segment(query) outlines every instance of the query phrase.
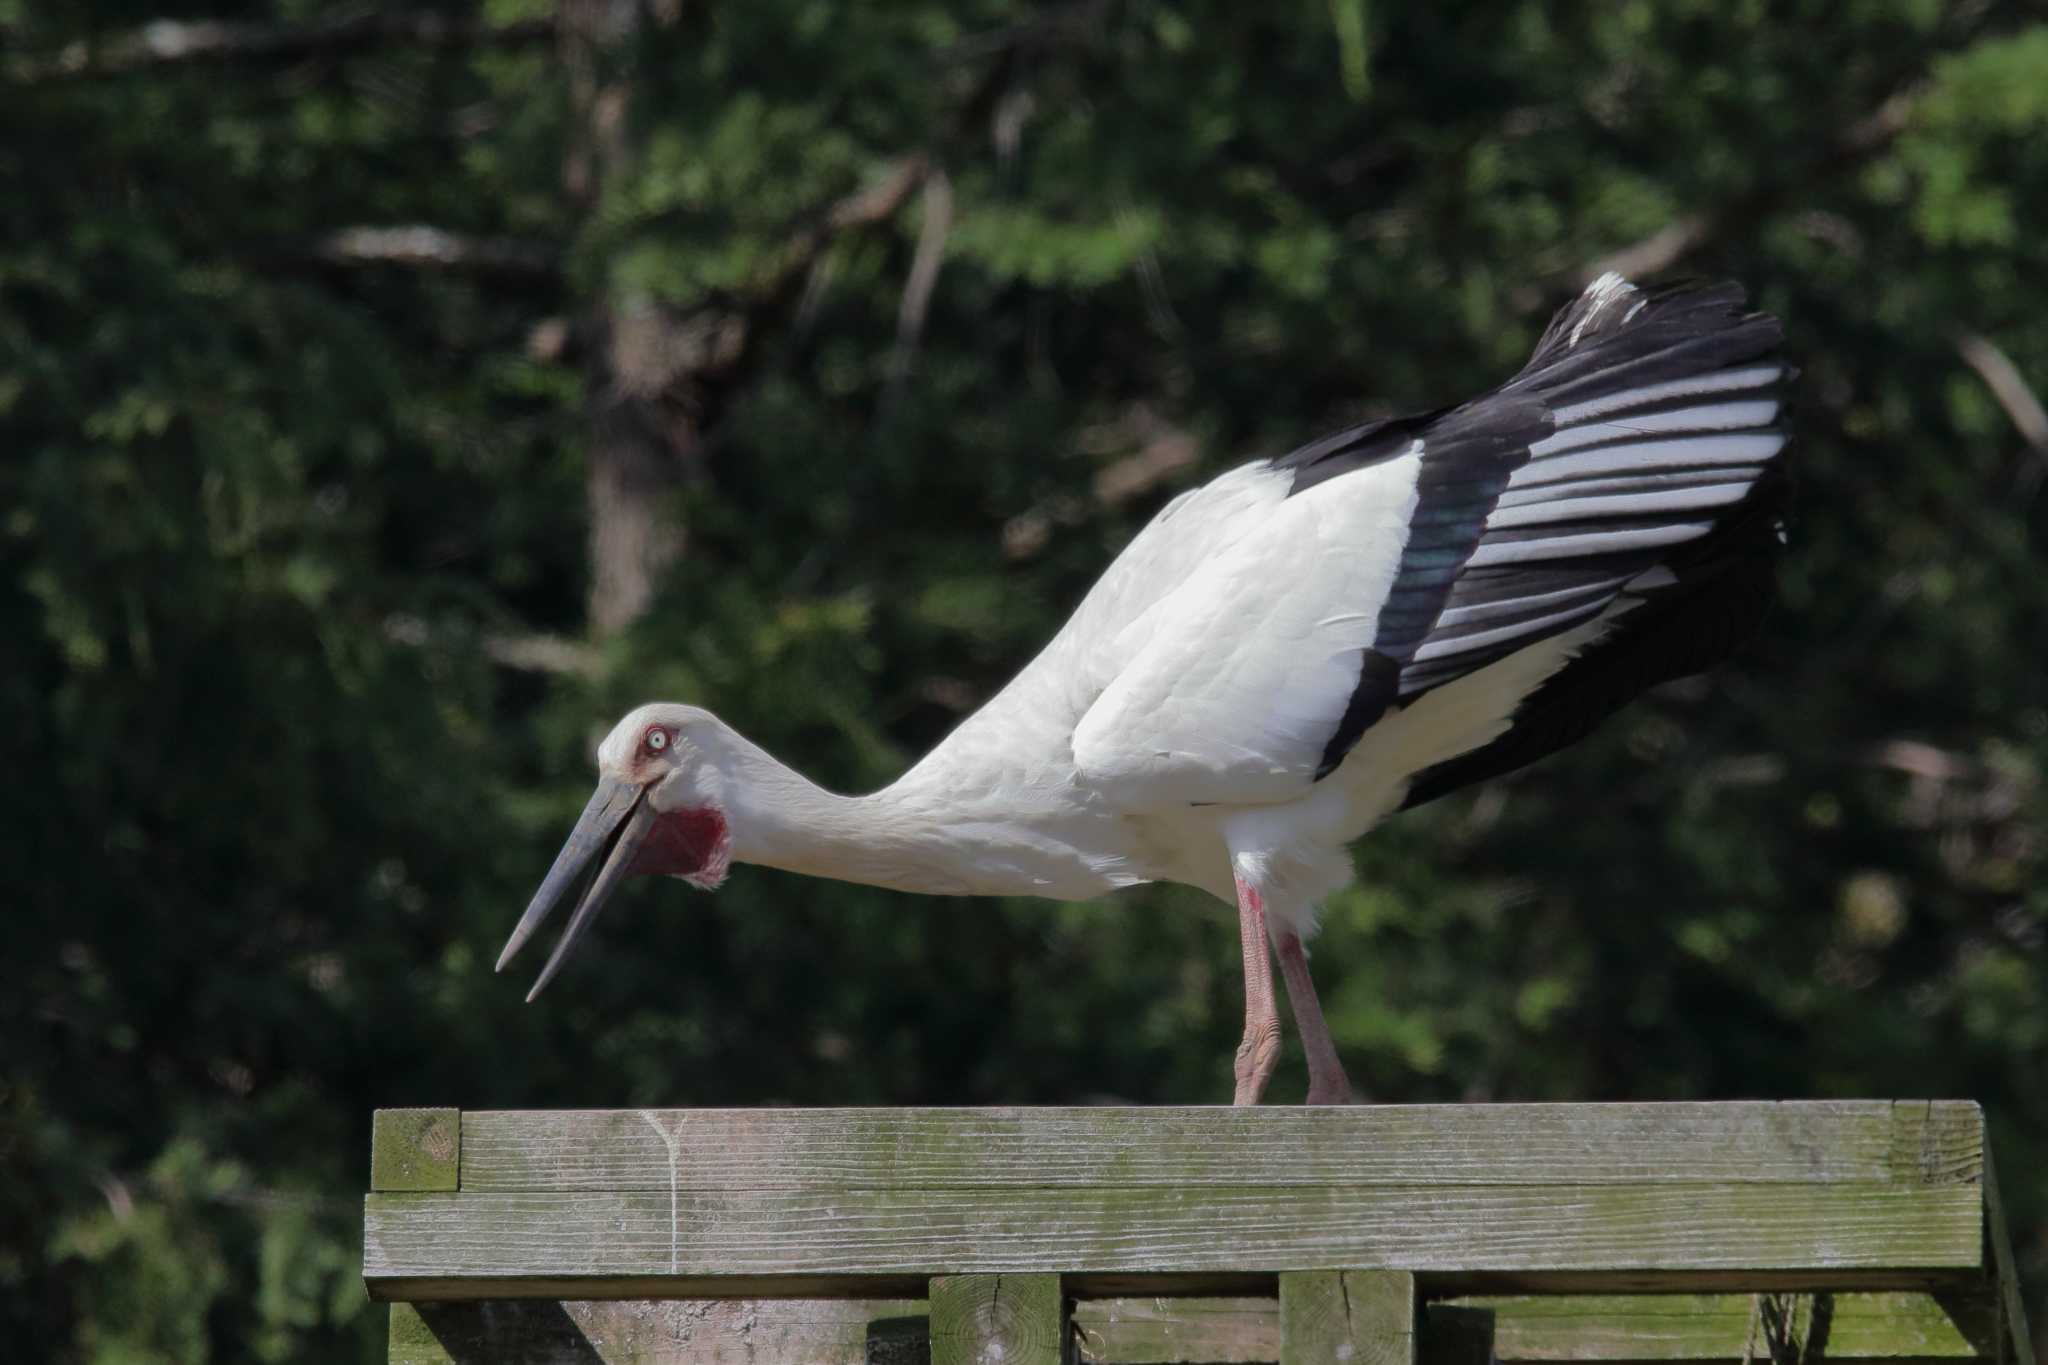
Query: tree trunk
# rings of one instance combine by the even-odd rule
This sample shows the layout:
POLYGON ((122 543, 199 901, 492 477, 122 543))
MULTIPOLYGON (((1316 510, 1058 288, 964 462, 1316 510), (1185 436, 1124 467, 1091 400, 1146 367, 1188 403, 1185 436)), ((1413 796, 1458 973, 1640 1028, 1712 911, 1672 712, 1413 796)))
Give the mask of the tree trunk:
MULTIPOLYGON (((645 613, 663 573, 683 552, 686 537, 672 498, 699 453, 698 428, 690 413, 664 403, 664 393, 690 346, 658 302, 617 299, 606 284, 585 313, 587 467, 590 573, 587 618, 594 635, 615 633, 645 613)), ((631 83, 627 60, 646 13, 635 0, 564 0, 560 10, 560 39, 572 106, 572 125, 564 169, 565 189, 587 220, 632 169, 631 83)))

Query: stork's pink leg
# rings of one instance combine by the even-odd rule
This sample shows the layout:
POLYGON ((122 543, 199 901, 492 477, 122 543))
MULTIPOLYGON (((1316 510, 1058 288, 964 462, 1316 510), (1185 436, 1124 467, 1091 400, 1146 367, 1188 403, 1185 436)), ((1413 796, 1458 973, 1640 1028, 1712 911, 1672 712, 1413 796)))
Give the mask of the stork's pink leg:
POLYGON ((1307 1059, 1310 1080, 1307 1104, 1347 1104, 1356 1100, 1322 1012, 1310 974, 1303 942, 1295 932, 1282 930, 1276 937, 1279 961, 1307 1059))
POLYGON ((1278 1060, 1281 1045, 1280 1022, 1276 1005, 1263 902, 1258 890, 1240 877, 1236 879, 1244 973, 1246 1006, 1243 1038, 1236 1055, 1234 1105, 1257 1105, 1278 1060))

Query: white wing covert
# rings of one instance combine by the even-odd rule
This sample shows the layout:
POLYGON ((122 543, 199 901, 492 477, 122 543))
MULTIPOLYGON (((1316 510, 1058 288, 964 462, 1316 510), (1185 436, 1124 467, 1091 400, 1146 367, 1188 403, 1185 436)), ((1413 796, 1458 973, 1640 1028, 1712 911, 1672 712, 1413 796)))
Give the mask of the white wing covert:
POLYGON ((1123 626, 1103 657, 1119 664, 1073 731, 1073 757, 1082 781, 1127 809, 1198 802, 1259 803, 1297 798, 1312 779, 1330 734, 1356 685, 1360 658, 1375 636, 1378 603, 1396 570, 1423 460, 1419 441, 1398 432, 1379 442, 1381 456, 1349 477, 1290 493, 1293 475, 1276 463, 1251 466, 1276 492, 1252 526, 1123 626))
POLYGON ((1205 562, 1260 528, 1265 512, 1285 499, 1286 481, 1271 478, 1262 463, 1238 467, 1167 502, 1117 556, 1052 640, 1003 690, 965 720, 907 776, 965 770, 997 775, 996 781, 1012 785, 1044 781, 1050 773, 1069 771, 1074 726, 1145 642, 1145 630, 1133 627, 1205 562))

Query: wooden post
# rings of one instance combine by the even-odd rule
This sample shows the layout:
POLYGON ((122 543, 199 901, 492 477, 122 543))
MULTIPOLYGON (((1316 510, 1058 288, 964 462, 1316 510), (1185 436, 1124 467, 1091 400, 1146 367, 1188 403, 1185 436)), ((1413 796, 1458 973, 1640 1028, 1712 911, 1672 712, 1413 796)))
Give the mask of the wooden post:
POLYGON ((1060 1365, 1066 1325, 1062 1288, 1058 1274, 1033 1273, 1029 1274, 983 1274, 933 1277, 929 1287, 931 1365, 1060 1365))
POLYGON ((1280 1365, 1415 1365, 1416 1305, 1414 1275, 1397 1271, 1298 1271, 1279 1274, 1280 1326, 1280 1365))
POLYGON ((453 1108, 378 1109, 373 1116, 371 1190, 378 1192, 445 1192, 459 1189, 460 1112, 453 1108))
POLYGON ((2031 1351, 2023 1298, 2020 1291, 1994 1167, 1987 1151, 1983 1159, 1983 1175, 1985 1190, 1986 1235, 1989 1259, 1989 1288, 1997 1307, 1998 1355, 2002 1360, 2009 1349, 2016 1365, 2031 1365, 2031 1351))

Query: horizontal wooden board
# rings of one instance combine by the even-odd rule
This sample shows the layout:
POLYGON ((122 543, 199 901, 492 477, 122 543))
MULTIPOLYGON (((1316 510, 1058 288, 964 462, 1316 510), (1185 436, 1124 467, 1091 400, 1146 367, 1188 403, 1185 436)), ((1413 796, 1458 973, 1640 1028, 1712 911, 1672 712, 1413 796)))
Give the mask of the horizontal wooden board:
POLYGON ((1070 1319, 1077 1365, 1183 1365, 1187 1362, 1202 1362, 1206 1365, 1271 1365, 1279 1359, 1279 1304, 1275 1297, 1170 1298, 1153 1296, 1079 1300, 1074 1306, 1070 1319))
MULTIPOLYGON (((1787 1296, 1783 1318, 1793 1332, 1772 1342, 1763 1329, 1757 1295, 1528 1296, 1442 1301, 1426 1305, 1418 1347, 1423 1365, 1574 1361, 1618 1365, 1655 1362, 1720 1365, 1771 1359, 1774 1344, 1795 1358, 1826 1359, 1840 1365, 1942 1365, 1997 1356, 1986 1305, 1966 1311, 1970 1332, 1933 1296, 1910 1293, 1844 1293, 1825 1297, 1787 1296)), ((924 1300, 497 1301, 392 1306, 390 1365, 752 1365, 756 1362, 800 1362, 810 1365, 928 1365, 928 1314, 924 1300)), ((1279 1360, 1279 1305, 1273 1297, 1143 1298, 1080 1299, 1070 1314, 1075 1360, 1081 1365, 1269 1365, 1279 1360)))
POLYGON ((1442 1365, 1461 1360, 1513 1362, 1611 1362, 1660 1361, 1714 1363, 1806 1357, 1802 1345, 1819 1342, 1818 1354, 1829 1360, 1906 1361, 1973 1359, 1982 1352, 1934 1294, 1898 1293, 1471 1297, 1429 1304, 1427 1325, 1442 1365), (1455 1344, 1461 1340, 1482 1348, 1461 1355, 1455 1344))
POLYGON ((407 1280, 471 1286, 477 1298, 522 1281, 597 1276, 630 1278, 847 1277, 839 1293, 859 1294, 868 1280, 947 1274, 1050 1271, 1086 1273, 1261 1272, 1316 1267, 1462 1272, 1884 1271, 1901 1273, 1980 1268, 1983 1212, 1975 1186, 1868 1183, 1823 1185, 1457 1186, 1434 1188, 1018 1188, 796 1192, 624 1191, 568 1193, 372 1194, 366 1199, 365 1280, 379 1297, 408 1297, 407 1280))
MULTIPOLYGON (((474 1301, 579 1300, 863 1300, 910 1297, 922 1291, 930 1278, 913 1274, 840 1273, 809 1275, 690 1275, 521 1277, 483 1281, 473 1277, 440 1279, 431 1277, 367 1284, 373 1301, 429 1303, 474 1301)), ((1273 1293, 1276 1274, 1193 1272, 1166 1274, 1063 1274, 1062 1281, 1069 1293, 1103 1297, 1155 1294, 1174 1296, 1253 1295, 1273 1293)), ((1781 1278, 1777 1272, 1745 1272, 1742 1283, 1781 1278)), ((1953 1277, 1957 1272, 1919 1272, 1910 1277, 1915 1281, 1953 1277)), ((1614 1277, 1601 1273, 1590 1278, 1591 1287, 1606 1291, 1614 1277)), ((1885 1288, 1896 1284, 1900 1275, 1883 1276, 1885 1288)), ((1836 1272, 1850 1278, 1863 1279, 1867 1272, 1836 1272)))
MULTIPOLYGON (((1792 1357, 1892 1365, 1996 1358, 1988 1313, 1982 1304, 1956 1308, 1934 1295, 1908 1292, 1877 1293, 1684 1295, 1680 1294, 1488 1296, 1435 1301, 1425 1305, 1419 1349, 1422 1365, 1517 1365, 1521 1362, 1599 1362, 1603 1365, 1658 1362, 1719 1365, 1792 1357), (1781 1310, 1775 1329, 1764 1322, 1764 1306, 1774 1299, 1781 1310)), ((1082 1365, 1261 1365, 1278 1360, 1280 1332, 1276 1300, 1256 1297, 1196 1299, 1156 1298, 1082 1300, 1072 1312, 1077 1348, 1082 1365)))
POLYGON ((930 1365, 928 1319, 924 1300, 769 1300, 533 1301, 392 1305, 389 1365, 930 1365))
POLYGON ((1832 1101, 1549 1105, 1368 1106, 1352 1108, 1145 1108, 475 1111, 462 1114, 461 1187, 464 1191, 694 1191, 1088 1186, 1575 1185, 1838 1183, 1976 1184, 1982 1176, 1983 1133, 1980 1109, 1969 1102, 1832 1101))

